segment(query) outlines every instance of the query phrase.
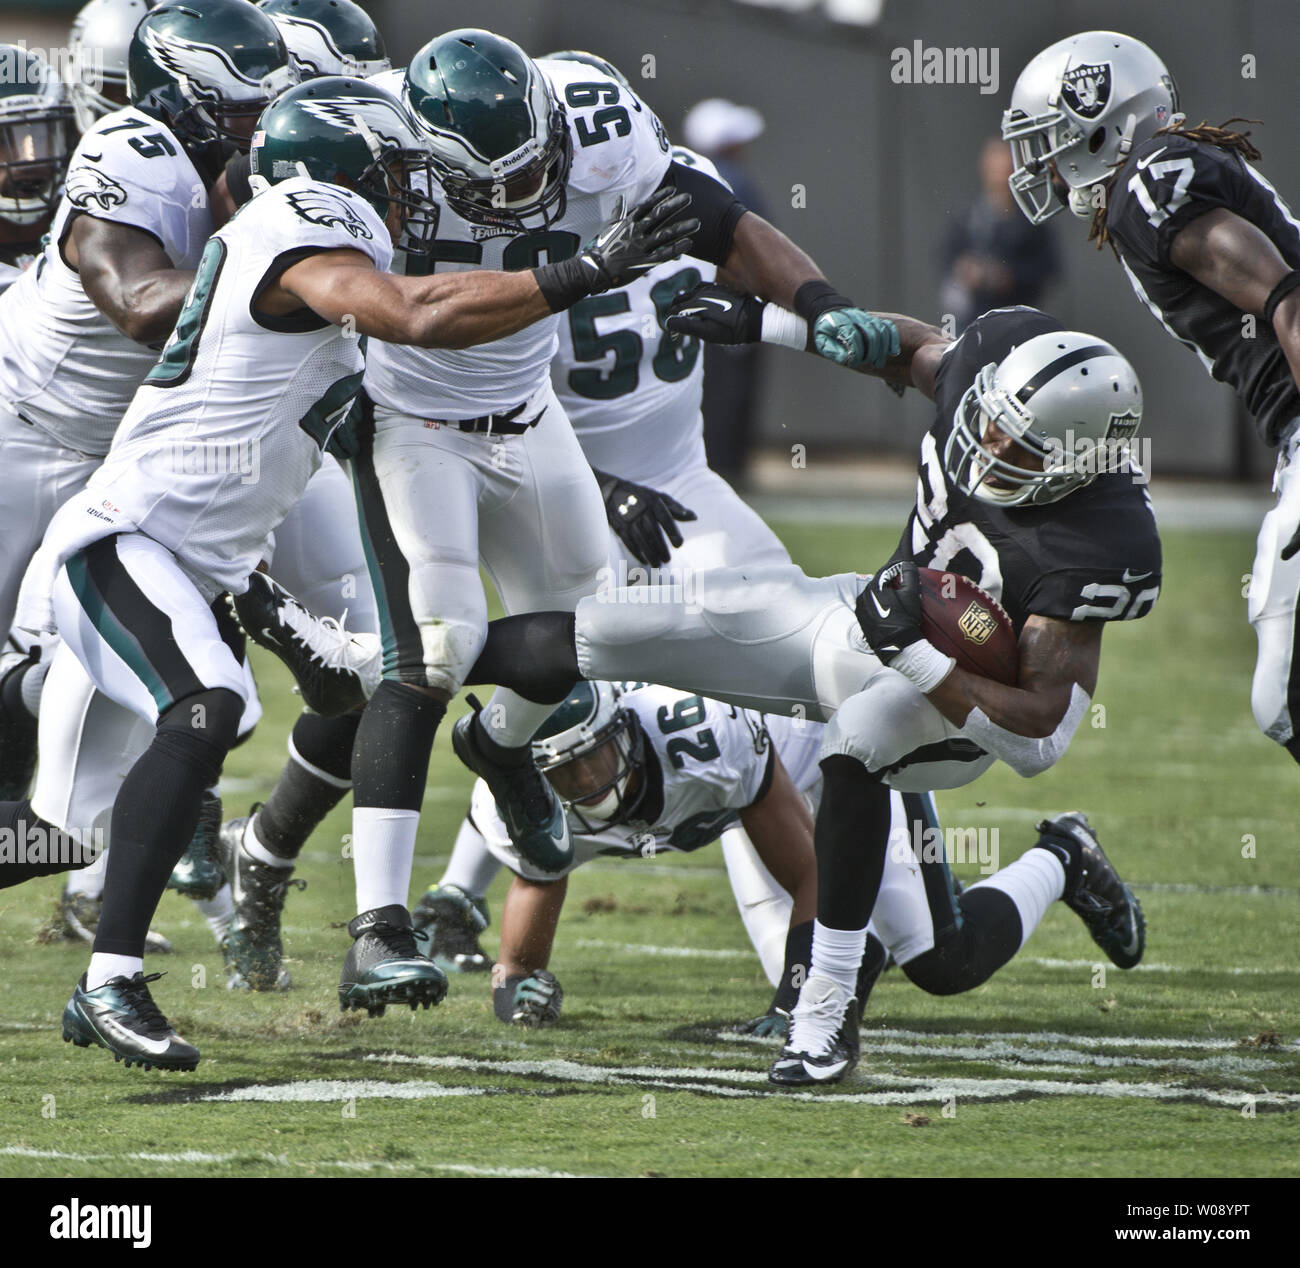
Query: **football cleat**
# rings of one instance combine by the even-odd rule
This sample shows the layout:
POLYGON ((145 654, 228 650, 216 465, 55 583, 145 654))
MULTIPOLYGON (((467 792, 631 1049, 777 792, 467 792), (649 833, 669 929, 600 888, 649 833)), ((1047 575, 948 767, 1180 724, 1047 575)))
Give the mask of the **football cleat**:
MULTIPOLYGON (((53 936, 71 941, 78 940, 93 945, 103 905, 102 897, 72 892, 65 886, 60 895, 57 915, 53 922, 53 936)), ((152 928, 146 935, 145 954, 170 954, 173 949, 170 941, 152 928)))
POLYGON ((227 988, 232 990, 281 991, 292 989, 292 980, 282 962, 281 922, 283 908, 289 888, 306 889, 306 882, 292 877, 293 867, 278 868, 251 857, 242 849, 243 835, 252 815, 220 825, 219 838, 224 868, 230 880, 236 908, 235 916, 222 947, 227 977, 227 988))
POLYGON ((431 886, 421 898, 412 915, 413 928, 427 933, 430 939, 429 956, 446 972, 478 972, 490 970, 493 962, 479 945, 479 935, 489 926, 485 899, 473 897, 457 886, 431 886))
POLYGON ((512 842, 527 861, 545 872, 560 873, 573 863, 573 850, 567 818, 557 794, 538 768, 529 748, 523 761, 518 766, 505 766, 490 758, 479 741, 481 704, 470 695, 472 711, 458 719, 452 731, 452 747, 460 760, 488 784, 512 842))
POLYGON ((828 978, 813 974, 805 982, 791 1020, 790 1038, 769 1071, 769 1083, 785 1087, 806 1087, 839 1082, 855 1067, 859 1054, 857 1001, 842 986, 828 978), (804 1037, 810 1029, 814 1036, 821 1032, 822 1039, 804 1037))
POLYGON ((1119 968, 1128 969, 1138 965, 1144 953, 1146 924, 1140 903, 1120 877, 1102 849, 1086 816, 1080 812, 1066 812, 1040 822, 1036 829, 1044 839, 1037 844, 1058 854, 1063 849, 1071 860, 1066 867, 1066 882, 1062 899, 1083 921, 1094 941, 1119 968))
POLYGON ((221 825, 222 804, 219 797, 205 790, 202 800, 199 820, 186 851, 175 866, 167 884, 168 888, 194 900, 209 900, 215 897, 227 879, 223 871, 218 838, 221 825))
MULTIPOLYGON (((6 707, 0 695, 0 801, 17 801, 26 798, 34 772, 37 758, 37 720, 16 702, 13 709, 6 707)), ((7 650, 0 657, 0 694, 3 693, 5 681, 15 675, 24 675, 36 660, 36 655, 7 650)))
POLYGON ((83 1048, 96 1044, 108 1050, 128 1068, 136 1064, 147 1070, 151 1068, 185 1071, 196 1069, 200 1052, 176 1033, 151 997, 147 984, 161 978, 162 973, 146 975, 138 972, 131 977, 118 976, 92 991, 85 990, 86 976, 80 979, 63 1013, 62 1024, 63 1039, 83 1048))
POLYGON ((554 1024, 559 1018, 562 1006, 563 992, 556 977, 547 970, 537 970, 516 984, 511 1014, 511 1023, 532 1028, 544 1028, 554 1024))
POLYGON ((252 640, 276 655, 292 672, 306 706, 324 716, 339 716, 365 704, 382 677, 382 643, 376 634, 350 634, 338 620, 311 614, 295 597, 263 572, 250 575, 248 591, 232 600, 241 625, 252 640))
POLYGON ((404 906, 395 904, 358 914, 348 925, 348 932, 355 940, 346 957, 338 987, 341 1010, 365 1008, 370 1016, 383 1016, 387 1004, 408 1004, 413 1011, 422 1006, 426 1009, 442 1000, 447 990, 447 976, 416 947, 416 939, 427 940, 427 935, 413 930, 409 913, 404 906))

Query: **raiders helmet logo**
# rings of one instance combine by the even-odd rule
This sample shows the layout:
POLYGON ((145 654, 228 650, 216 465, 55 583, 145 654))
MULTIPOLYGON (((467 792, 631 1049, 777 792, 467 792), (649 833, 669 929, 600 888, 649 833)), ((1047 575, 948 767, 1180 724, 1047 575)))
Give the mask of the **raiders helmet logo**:
POLYGON ((354 239, 373 239, 373 234, 363 220, 344 199, 322 190, 308 190, 289 193, 286 200, 298 215, 308 222, 328 226, 335 226, 344 230, 354 239))
POLYGON ((1111 415, 1106 435, 1106 440, 1128 440, 1134 435, 1141 421, 1140 416, 1131 412, 1111 415))
POLYGON ((1093 119, 1102 113, 1109 101, 1112 84, 1112 71, 1109 63, 1076 66, 1064 72, 1061 88, 1061 101, 1072 112, 1085 119, 1093 119))
POLYGON ((96 168, 81 164, 68 173, 64 192, 72 205, 87 211, 93 208, 105 212, 116 206, 126 204, 127 194, 123 186, 96 168))
POLYGON ((997 625, 992 613, 985 606, 973 601, 958 620, 958 628, 964 637, 978 645, 986 643, 996 630, 997 625))

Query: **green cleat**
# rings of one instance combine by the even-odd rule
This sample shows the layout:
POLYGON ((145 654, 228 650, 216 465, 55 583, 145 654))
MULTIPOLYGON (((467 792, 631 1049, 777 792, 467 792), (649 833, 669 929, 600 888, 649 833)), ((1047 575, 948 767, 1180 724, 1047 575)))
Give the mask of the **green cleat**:
POLYGON ((489 924, 486 899, 472 897, 457 886, 430 886, 412 913, 413 926, 418 931, 426 932, 430 939, 429 956, 446 972, 479 972, 491 970, 492 961, 479 944, 479 936, 489 924))
POLYGON ((413 1011, 422 1006, 426 1009, 442 1000, 447 990, 447 976, 416 947, 416 939, 427 940, 427 935, 413 931, 410 914, 404 906, 395 904, 358 914, 348 925, 348 932, 355 940, 345 959, 338 990, 341 1010, 366 1009, 370 1016, 383 1016, 387 1004, 408 1004, 413 1011))
POLYGON ((175 1032, 150 995, 148 983, 158 980, 163 974, 144 975, 138 972, 130 978, 118 976, 92 991, 85 990, 85 975, 79 981, 63 1013, 62 1034, 64 1041, 84 1048, 94 1044, 106 1049, 129 1068, 137 1064, 146 1070, 156 1067, 169 1070, 187 1071, 195 1069, 199 1061, 199 1051, 175 1032))
POLYGON ((204 791, 198 824, 185 852, 175 866, 166 887, 194 900, 209 900, 215 897, 226 881, 219 852, 218 836, 221 826, 222 804, 219 798, 209 792, 204 791))
POLYGON ((289 888, 304 889, 307 882, 292 877, 293 867, 278 868, 250 857, 242 848, 243 835, 251 816, 230 821, 220 827, 219 839, 224 868, 231 882, 236 908, 235 917, 222 948, 227 976, 227 988, 232 990, 283 991, 291 989, 292 981, 282 962, 281 922, 284 905, 289 888))

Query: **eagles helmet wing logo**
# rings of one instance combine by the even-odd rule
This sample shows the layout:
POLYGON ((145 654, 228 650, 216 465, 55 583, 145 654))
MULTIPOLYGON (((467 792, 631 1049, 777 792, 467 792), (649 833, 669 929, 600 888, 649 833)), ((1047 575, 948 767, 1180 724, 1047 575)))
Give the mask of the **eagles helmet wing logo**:
POLYGON ((157 63, 193 89, 208 93, 220 85, 239 84, 261 89, 261 81, 248 76, 237 67, 226 51, 216 46, 183 39, 169 32, 152 27, 143 32, 143 39, 157 63))
POLYGON ((104 212, 127 202, 127 193, 123 186, 96 168, 81 164, 70 171, 66 179, 65 194, 73 206, 86 210, 94 207, 104 212))
POLYGON ((1105 109, 1110 97, 1113 77, 1110 63, 1080 65, 1069 69, 1064 74, 1061 87, 1061 99, 1072 112, 1085 119, 1094 119, 1105 109))
POLYGON ((303 111, 324 123, 342 130, 360 131, 364 136, 368 132, 389 147, 400 147, 402 143, 398 137, 383 134, 381 115, 389 115, 394 122, 400 123, 400 116, 395 108, 374 97, 363 98, 341 96, 321 99, 304 99, 298 103, 303 111))
POLYGON ((370 229, 347 201, 322 190, 293 191, 287 195, 287 201, 297 214, 308 222, 343 229, 353 238, 371 240, 373 235, 370 229))

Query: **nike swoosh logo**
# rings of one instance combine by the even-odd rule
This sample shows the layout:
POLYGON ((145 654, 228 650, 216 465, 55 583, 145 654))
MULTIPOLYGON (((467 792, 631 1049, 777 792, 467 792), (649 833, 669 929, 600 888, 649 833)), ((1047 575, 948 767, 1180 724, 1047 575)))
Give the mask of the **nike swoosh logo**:
POLYGON ((107 1014, 101 1014, 97 1019, 103 1028, 109 1031, 115 1039, 122 1043, 139 1045, 151 1054, 160 1055, 166 1052, 170 1046, 170 1039, 152 1040, 127 1029, 107 1014))
POLYGON ((1148 578, 1153 574, 1150 570, 1140 573, 1132 574, 1129 570, 1125 569, 1122 576, 1123 583, 1128 584, 1148 578))
POLYGON ((733 301, 709 297, 703 297, 696 302, 715 305, 724 312, 729 311, 734 307, 733 301))
POLYGON ((1138 161, 1136 165, 1138 170, 1144 170, 1150 163, 1167 149, 1167 145, 1160 148, 1143 159, 1138 161))
POLYGON ((829 1066, 813 1066, 803 1061, 803 1067, 808 1076, 817 1081, 823 1081, 833 1078, 842 1072, 848 1064, 847 1059, 829 1066))
POLYGON ((876 595, 873 592, 870 596, 872 602, 875 607, 878 614, 883 618, 888 618, 892 612, 892 608, 888 608, 882 607, 876 595))
POLYGON ((262 627, 261 633, 268 641, 277 646, 280 646, 280 641, 268 627, 262 627))
POLYGON ((86 151, 81 157, 86 161, 95 162, 101 161, 103 156, 102 153, 98 154, 91 154, 86 151))

